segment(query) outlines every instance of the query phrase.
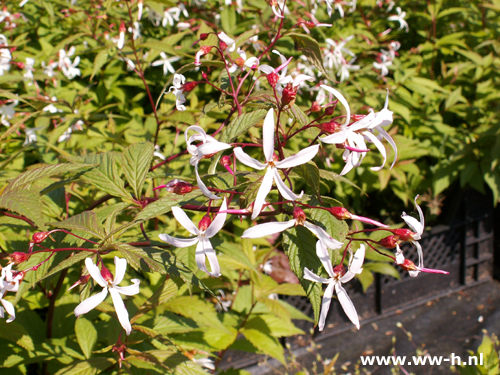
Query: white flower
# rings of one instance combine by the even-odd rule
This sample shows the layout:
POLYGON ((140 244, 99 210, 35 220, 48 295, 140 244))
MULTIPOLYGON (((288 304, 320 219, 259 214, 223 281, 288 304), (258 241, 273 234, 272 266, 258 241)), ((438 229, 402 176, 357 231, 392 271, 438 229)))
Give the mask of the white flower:
POLYGON ((382 155, 383 159, 382 166, 370 168, 375 171, 382 169, 386 161, 386 150, 382 143, 380 138, 385 138, 391 145, 395 151, 395 155, 392 167, 396 161, 397 155, 397 147, 393 140, 390 136, 382 127, 392 123, 392 111, 388 110, 389 91, 387 92, 386 101, 383 109, 379 112, 375 113, 370 109, 370 113, 360 120, 348 126, 350 119, 350 107, 346 100, 340 92, 326 85, 321 85, 321 87, 333 94, 345 106, 347 113, 345 123, 334 133, 323 138, 319 138, 321 142, 332 144, 343 144, 345 148, 343 158, 346 164, 340 175, 348 173, 353 168, 360 165, 362 160, 368 150, 365 141, 373 142, 382 155), (375 130, 379 132, 378 136, 373 135, 375 130))
POLYGON ((122 21, 119 28, 119 36, 117 42, 116 40, 117 48, 121 50, 124 46, 125 40, 125 35, 126 27, 123 21, 122 21))
POLYGON ((285 0, 273 0, 275 1, 271 1, 272 10, 276 17, 280 18, 284 18, 284 15, 288 15, 290 13, 288 8, 285 3, 285 0), (282 12, 278 12, 278 8, 280 11, 282 12))
POLYGON ((240 146, 234 149, 234 153, 240 162, 252 168, 259 170, 266 170, 253 207, 252 219, 255 219, 260 213, 265 202, 265 199, 272 187, 274 180, 281 195, 287 200, 294 201, 302 197, 303 192, 299 195, 294 194, 286 185, 282 180, 278 172, 278 168, 291 168, 308 162, 318 153, 319 145, 310 146, 302 150, 297 154, 279 161, 275 160, 274 153, 274 134, 275 130, 274 115, 273 109, 270 109, 265 117, 263 128, 263 150, 265 158, 265 163, 262 163, 247 155, 240 146))
MULTIPOLYGON (((422 248, 418 241, 421 239, 425 226, 425 219, 422 210, 417 203, 418 195, 415 198, 415 205, 419 215, 419 220, 418 220, 404 212, 401 217, 411 229, 413 232, 411 236, 410 242, 416 246, 418 255, 418 268, 422 269, 424 268, 422 248)), ((403 264, 405 260, 404 256, 401 249, 397 245, 396 260, 396 264, 403 264)), ((409 273, 411 277, 415 277, 419 274, 420 270, 410 270, 409 273)))
POLYGON ((211 199, 222 199, 211 193, 201 179, 198 172, 198 164, 201 159, 205 158, 224 150, 231 148, 230 144, 223 143, 218 141, 214 138, 206 133, 201 127, 194 125, 187 128, 185 132, 185 137, 187 146, 187 150, 192 156, 190 160, 190 164, 195 167, 195 173, 198 185, 198 186, 205 196, 211 199), (189 130, 197 131, 197 134, 188 137, 189 130), (203 142, 200 144, 194 144, 194 142, 203 142))
POLYGON ((236 59, 234 64, 229 68, 229 72, 232 73, 236 71, 239 66, 244 71, 246 66, 247 67, 251 69, 257 67, 259 64, 259 59, 256 57, 251 57, 247 59, 247 57, 246 53, 242 49, 238 48, 237 52, 240 56, 240 57, 236 59))
POLYGON ((331 262, 327 249, 321 241, 318 241, 316 245, 316 252, 330 278, 326 279, 315 274, 307 268, 304 269, 304 279, 325 284, 328 284, 323 296, 319 324, 319 331, 323 330, 333 295, 334 289, 341 305, 344 311, 353 324, 359 329, 359 317, 353 304, 342 285, 351 280, 357 274, 361 273, 362 269, 361 267, 363 263, 365 255, 365 246, 361 244, 354 257, 350 259, 350 264, 347 272, 343 273, 344 267, 341 265, 333 268, 331 262))
POLYGON ((396 7, 397 15, 393 15, 387 18, 391 21, 396 21, 400 23, 400 27, 397 29, 400 30, 404 28, 405 28, 407 33, 409 31, 409 27, 407 22, 406 22, 404 18, 406 17, 406 12, 402 11, 400 7, 396 7))
POLYGON ((12 103, 8 104, 3 104, 0 108, 0 115, 1 115, 0 119, 0 123, 8 127, 10 127, 10 123, 11 122, 7 121, 13 118, 15 114, 15 110, 14 109, 17 105, 20 102, 17 100, 13 100, 12 103))
POLYGON ((54 69, 58 67, 59 64, 56 62, 51 61, 47 66, 43 60, 41 64, 43 69, 44 74, 45 74, 52 78, 54 75, 55 74, 54 69))
POLYGON ((381 70, 381 77, 386 76, 389 72, 388 66, 392 66, 392 60, 385 54, 383 53, 379 55, 380 62, 374 62, 373 65, 375 68, 381 70))
POLYGON ((25 69, 26 71, 23 76, 29 80, 30 81, 28 84, 30 87, 33 83, 34 77, 33 75, 34 69, 33 67, 35 63, 35 59, 29 57, 24 60, 26 60, 25 69))
MULTIPOLYGON (((46 106, 42 109, 44 112, 48 112, 54 114, 54 113, 63 112, 62 110, 54 106, 52 103, 46 106)), ((51 98, 45 97, 53 102, 56 102, 57 104, 57 99, 55 96, 51 98)))
POLYGON ((6 322, 9 323, 15 320, 15 309, 12 303, 2 298, 8 292, 17 292, 19 288, 19 283, 21 275, 14 277, 11 270, 12 263, 2 269, 0 280, 0 302, 2 306, 0 306, 0 317, 4 319, 4 313, 6 312, 10 315, 6 322))
POLYGON ((138 21, 134 21, 133 24, 133 28, 131 27, 128 28, 128 32, 133 34, 133 40, 135 40, 141 37, 141 29, 142 25, 138 21))
POLYGON ((127 264, 127 260, 114 256, 115 269, 115 278, 111 279, 112 275, 108 270, 103 267, 101 272, 97 266, 98 265, 94 265, 92 258, 86 258, 85 263, 87 269, 90 275, 94 280, 98 284, 103 288, 102 292, 94 295, 86 299, 77 306, 74 311, 75 316, 79 316, 87 313, 103 302, 109 292, 111 296, 119 322, 129 336, 132 329, 129 319, 129 315, 124 303, 120 295, 132 296, 140 292, 139 288, 140 280, 136 279, 131 280, 133 284, 125 287, 118 286, 122 281, 125 275, 127 264))
POLYGON ((264 73, 268 76, 268 80, 273 87, 276 87, 277 92, 281 92, 283 88, 289 81, 287 74, 288 65, 291 61, 293 57, 291 57, 287 60, 279 51, 273 50, 272 52, 280 56, 281 61, 281 65, 275 69, 270 66, 266 64, 260 65, 258 69, 259 71, 264 73), (276 82, 271 83, 273 79, 276 82), (278 77, 278 73, 281 72, 278 77))
POLYGON ((235 41, 228 36, 228 35, 223 32, 219 32, 218 34, 218 38, 227 46, 227 50, 228 52, 232 52, 235 50, 236 46, 235 41))
POLYGON ((354 58, 355 54, 344 46, 355 37, 351 35, 346 38, 338 43, 329 38, 325 39, 325 42, 330 45, 332 49, 327 50, 324 57, 324 67, 332 70, 334 66, 337 70, 343 64, 347 62, 343 55, 345 53, 354 58))
POLYGON ((72 46, 67 53, 63 48, 59 52, 59 62, 58 64, 63 73, 68 79, 72 79, 77 76, 81 75, 80 69, 76 68, 80 61, 80 57, 77 55, 72 63, 70 57, 74 55, 76 47, 72 46))
MULTIPOLYGON (((8 45, 6 37, 2 34, 0 34, 0 76, 4 74, 6 72, 10 70, 10 62, 12 58, 11 52, 10 52, 9 48, 4 48, 8 46, 8 45)), ((2 22, 1 20, 0 18, 0 22, 2 22)))
POLYGON ((175 62, 179 60, 180 58, 175 56, 169 58, 164 52, 160 52, 160 55, 162 59, 154 61, 154 62, 150 64, 153 66, 158 66, 163 65, 163 71, 165 76, 169 72, 173 74, 175 73, 175 70, 171 64, 171 62, 175 62))
POLYGON ((38 127, 34 128, 26 128, 25 131, 26 137, 22 147, 24 147, 28 145, 37 141, 37 138, 36 131, 40 130, 44 127, 38 127))
POLYGON ((332 238, 325 230, 318 226, 310 223, 306 221, 306 216, 303 210, 297 207, 294 210, 294 219, 284 222, 270 222, 257 225, 248 229, 242 234, 241 238, 259 238, 282 232, 294 226, 301 225, 308 229, 311 232, 327 247, 333 249, 338 249, 342 247, 343 243, 332 238))
POLYGON ((338 77, 340 77, 340 82, 344 82, 345 80, 349 79, 350 75, 349 71, 352 70, 359 70, 361 66, 357 65, 352 65, 356 58, 352 58, 350 62, 346 62, 342 64, 337 74, 338 77))
MULTIPOLYGON (((221 230, 227 217, 227 213, 218 214, 212 222, 209 216, 206 216, 200 221, 198 229, 194 224, 180 207, 173 207, 172 212, 177 221, 187 230, 197 237, 185 239, 180 239, 172 237, 166 234, 160 234, 159 237, 161 240, 179 248, 188 247, 197 244, 195 259, 199 269, 214 277, 220 276, 220 268, 216 254, 209 239, 211 238, 221 230), (211 268, 211 272, 206 269, 206 259, 207 257, 211 268)), ((219 211, 225 211, 227 208, 226 199, 224 199, 219 211)))
POLYGON ((173 82, 173 86, 169 87, 169 92, 173 93, 176 97, 176 106, 177 110, 181 111, 185 111, 186 107, 182 104, 186 101, 184 94, 183 93, 183 86, 185 82, 185 78, 183 75, 179 74, 175 74, 174 77, 173 82))
POLYGON ((78 130, 80 131, 83 130, 82 124, 83 126, 84 122, 82 120, 78 120, 78 121, 69 127, 58 139, 58 143, 60 143, 66 141, 70 139, 73 131, 78 130))

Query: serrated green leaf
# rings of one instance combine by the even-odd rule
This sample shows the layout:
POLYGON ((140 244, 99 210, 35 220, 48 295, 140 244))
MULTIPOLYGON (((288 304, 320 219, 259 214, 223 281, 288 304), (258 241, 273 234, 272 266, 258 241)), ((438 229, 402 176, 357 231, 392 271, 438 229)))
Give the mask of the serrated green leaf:
POLYGON ((270 335, 270 330, 263 319, 259 317, 255 317, 248 320, 244 327, 242 328, 241 332, 250 343, 254 346, 262 353, 273 357, 279 360, 283 365, 285 362, 284 353, 284 349, 283 347, 276 338, 270 335))
POLYGON ((228 143, 232 142, 240 135, 244 133, 263 119, 267 112, 265 109, 258 109, 260 110, 253 111, 249 113, 245 113, 239 116, 232 120, 230 124, 225 128, 220 137, 220 141, 228 143))
POLYGON ((107 50, 101 50, 96 56, 94 60, 93 68, 92 73, 90 77, 90 81, 92 81, 93 77, 97 74, 106 63, 108 60, 109 55, 108 54, 107 50))
POLYGON ((45 228, 45 225, 42 210, 42 201, 38 191, 30 190, 11 191, 5 192, 0 196, 0 207, 20 214, 33 221, 35 225, 41 229, 45 228))
POLYGON ((127 180, 134 191, 135 195, 138 199, 142 196, 142 187, 143 185, 152 162, 154 150, 154 145, 149 142, 144 143, 139 143, 131 145, 124 150, 122 154, 123 162, 122 164, 124 173, 127 180))
POLYGON ((83 353, 88 360, 91 356, 92 350, 97 341, 98 336, 97 331, 92 323, 84 317, 79 317, 75 323, 75 331, 77 340, 83 353))
POLYGON ((361 191, 362 189, 354 183, 345 177, 335 173, 334 172, 320 169, 319 171, 321 179, 325 179, 336 182, 340 182, 345 183, 361 191))
POLYGON ((166 274, 165 267, 151 256, 143 249, 126 244, 122 243, 116 243, 111 246, 117 250, 126 258, 128 262, 134 269, 138 271, 142 270, 152 272, 158 272, 162 274, 166 274))
POLYGON ((293 171, 303 178, 307 186, 311 187, 315 195, 320 199, 320 174, 318 168, 314 162, 308 162, 308 163, 300 165, 294 168, 293 171))
POLYGON ((204 195, 197 190, 195 190, 187 194, 181 195, 173 194, 169 194, 166 196, 161 198, 154 202, 149 204, 138 214, 134 220, 135 223, 143 222, 156 217, 164 214, 170 211, 172 207, 179 206, 197 198, 204 195))
POLYGON ((153 309, 166 302, 176 294, 178 290, 178 287, 176 283, 171 280, 173 279, 168 278, 164 282, 153 294, 139 309, 131 320, 131 324, 135 321, 141 316, 145 314, 153 309))
POLYGON ((103 227, 98 219, 96 214, 92 211, 84 211, 83 213, 75 215, 63 221, 57 222, 48 223, 48 225, 57 228, 80 231, 85 233, 94 238, 104 239, 106 235, 103 227))
POLYGON ((0 338, 13 342, 25 349, 29 351, 33 351, 35 349, 34 344, 32 339, 29 335, 25 328, 16 322, 6 323, 5 318, 0 321, 0 338))
POLYGON ((40 274, 40 276, 35 280, 35 284, 36 283, 44 279, 57 273, 62 270, 67 268, 91 256, 91 253, 86 251, 79 251, 79 252, 69 257, 61 262, 56 266, 52 268, 48 272, 44 274, 40 274))

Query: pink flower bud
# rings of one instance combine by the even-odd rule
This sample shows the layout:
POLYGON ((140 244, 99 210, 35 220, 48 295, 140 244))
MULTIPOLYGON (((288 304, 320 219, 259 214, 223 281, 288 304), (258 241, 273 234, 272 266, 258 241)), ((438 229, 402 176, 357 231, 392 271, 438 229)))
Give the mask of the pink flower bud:
POLYGON ((202 71, 202 78, 206 80, 208 80, 208 74, 207 76, 206 72, 202 71))
POLYGON ((392 230, 392 233, 398 238, 402 241, 406 241, 413 240, 413 237, 415 233, 408 229, 400 228, 402 229, 398 229, 392 230))
POLYGON ((200 35, 200 40, 204 41, 205 40, 209 37, 209 33, 203 33, 201 34, 200 35))
POLYGON ((267 75, 268 84, 269 83, 273 89, 276 85, 279 79, 279 75, 274 72, 273 72, 267 75))
POLYGON ((188 193, 192 191, 194 187, 189 183, 185 181, 177 179, 174 179, 167 184, 162 186, 158 186, 156 189, 165 187, 168 192, 180 195, 183 195, 188 193))
POLYGON ((325 209, 328 210, 336 219, 341 220, 351 219, 351 215, 348 210, 342 207, 333 207, 325 209))
POLYGON ((399 242, 400 242, 398 237, 393 235, 392 235, 384 238, 379 241, 378 242, 379 245, 383 247, 388 249, 392 249, 396 247, 399 242))
POLYGON ((288 104, 292 105, 295 101, 298 87, 294 87, 292 83, 290 83, 283 89, 282 94, 282 98, 281 102, 282 106, 288 105, 288 104))
POLYGON ((201 230, 199 231, 203 231, 207 230, 210 225, 212 221, 209 215, 205 215, 200 221, 198 227, 201 230))
POLYGON ((324 112, 325 117, 326 116, 330 116, 333 115, 334 111, 335 111, 336 105, 332 105, 332 106, 327 107, 324 112))
POLYGON ((234 175, 234 173, 231 168, 231 163, 232 165, 231 158, 228 156, 226 155, 222 157, 220 161, 220 164, 226 168, 231 175, 234 175))
POLYGON ((37 232, 32 235, 32 238, 31 242, 37 244, 41 243, 42 242, 49 236, 51 232, 37 232))
POLYGON ((338 132, 341 126, 342 125, 334 121, 330 121, 330 122, 319 124, 316 126, 324 132, 331 134, 338 132))
POLYGON ((67 289, 70 290, 80 285, 85 285, 88 281, 90 277, 90 275, 83 275, 85 276, 81 276, 70 288, 67 289))
POLYGON ((219 40, 219 47, 221 51, 225 51, 227 48, 228 47, 226 43, 221 40, 219 40))
POLYGON ((9 257, 12 262, 17 265, 26 261, 30 258, 30 254, 25 253, 21 252, 13 252, 9 257))
POLYGON ((310 112, 315 113, 321 111, 321 107, 319 103, 316 101, 314 101, 311 106, 310 111, 310 112))
POLYGON ((112 283, 113 281, 113 276, 111 272, 103 265, 101 269, 101 275, 107 282, 112 283))

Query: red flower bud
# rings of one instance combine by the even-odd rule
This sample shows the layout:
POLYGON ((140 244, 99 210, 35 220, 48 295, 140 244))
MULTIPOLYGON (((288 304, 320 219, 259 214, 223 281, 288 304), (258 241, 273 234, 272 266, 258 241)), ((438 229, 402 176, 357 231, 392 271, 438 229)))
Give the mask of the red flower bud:
POLYGON ((350 219, 351 217, 351 215, 348 210, 342 207, 331 207, 326 209, 337 219, 340 220, 350 219))
POLYGON ((110 283, 113 282, 113 276, 109 270, 103 265, 101 269, 101 275, 104 279, 106 281, 110 283))
POLYGON ((126 31, 126 27, 124 22, 122 20, 119 28, 119 32, 124 32, 126 31))
POLYGON ((267 75, 268 84, 269 83, 273 89, 276 85, 279 79, 279 75, 273 72, 267 75))
POLYGON ((198 82, 194 81, 190 82, 185 83, 182 87, 182 90, 185 92, 189 92, 193 90, 198 84, 198 82))
POLYGON ((292 83, 290 83, 283 89, 282 94, 282 98, 281 102, 282 106, 284 106, 288 104, 292 105, 295 101, 298 87, 293 87, 292 83))
POLYGON ((330 121, 330 122, 319 124, 316 126, 320 129, 325 132, 329 134, 332 134, 336 132, 340 129, 341 126, 342 125, 334 121, 330 121))
POLYGON ((408 229, 400 228, 402 229, 398 229, 392 230, 392 233, 402 241, 406 241, 413 240, 413 236, 415 233, 408 229))
POLYGON ((232 165, 231 158, 228 156, 226 155, 222 157, 220 161, 220 164, 225 167, 226 170, 232 175, 234 175, 234 173, 231 168, 231 163, 232 165))
POLYGON ((205 40, 209 37, 209 33, 203 33, 201 34, 200 35, 200 40, 204 41, 205 40))
POLYGON ((202 71, 202 78, 206 80, 208 80, 208 74, 207 76, 206 72, 202 71))
POLYGON ((25 253, 21 252, 13 252, 9 257, 12 262, 17 265, 26 261, 30 258, 30 254, 25 253))
POLYGON ((41 243, 42 242, 49 236, 51 232, 37 232, 32 235, 32 238, 31 242, 37 244, 41 243))
POLYGON ((201 231, 205 231, 210 225, 212 221, 209 215, 205 215, 200 221, 198 226, 200 230, 201 231))
POLYGON ((22 62, 17 62, 16 64, 18 68, 23 69, 25 68, 25 64, 22 62))
POLYGON ((392 235, 384 238, 379 241, 378 240, 378 244, 385 248, 390 249, 391 249, 395 248, 398 243, 400 242, 398 237, 393 235, 392 235))
POLYGON ((235 58, 234 62, 237 66, 241 67, 240 68, 244 66, 245 62, 245 61, 242 57, 240 57, 236 59, 235 58))
POLYGON ((418 269, 414 263, 410 260, 409 259, 405 259, 404 263, 400 265, 401 267, 407 271, 417 271, 418 269))
POLYGON ((310 111, 311 112, 313 113, 318 112, 322 109, 321 108, 320 104, 316 101, 314 101, 311 106, 310 111))
POLYGON ((302 225, 306 220, 306 215, 304 211, 300 208, 299 207, 295 207, 293 211, 293 216, 295 220, 296 218, 297 224, 302 225))
POLYGON ((303 23, 309 28, 314 28, 316 26, 314 22, 310 21, 307 21, 303 23))
POLYGON ((324 112, 325 117, 326 116, 330 116, 333 115, 334 111, 335 111, 336 105, 332 105, 332 106, 327 107, 324 112))
POLYGON ((85 276, 81 276, 78 281, 77 281, 67 290, 70 290, 74 288, 79 285, 85 285, 88 281, 90 279, 90 275, 83 275, 85 276))
POLYGON ((227 48, 228 47, 226 43, 221 40, 219 40, 219 47, 221 51, 225 51, 227 48))
POLYGON ((174 193, 179 195, 183 195, 188 193, 192 191, 194 187, 189 183, 182 180, 176 179, 175 179, 166 184, 165 187, 168 192, 174 193))

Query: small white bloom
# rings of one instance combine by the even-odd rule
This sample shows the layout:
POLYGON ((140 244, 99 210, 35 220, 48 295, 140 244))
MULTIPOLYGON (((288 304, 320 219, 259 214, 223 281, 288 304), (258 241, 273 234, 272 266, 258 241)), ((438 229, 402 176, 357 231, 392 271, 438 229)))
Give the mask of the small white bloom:
POLYGON ((183 75, 179 74, 175 74, 174 77, 173 81, 173 85, 169 88, 169 92, 173 93, 176 97, 176 106, 177 110, 181 111, 185 111, 186 107, 182 104, 186 101, 184 94, 183 93, 183 87, 185 82, 185 78, 183 75))
POLYGON ((34 77, 33 75, 34 69, 33 67, 35 63, 35 59, 29 57, 24 60, 26 60, 25 69, 26 71, 23 76, 29 80, 28 84, 30 87, 33 83, 34 77))
MULTIPOLYGON (((2 34, 0 34, 0 76, 4 74, 8 71, 10 70, 10 61, 12 60, 12 56, 10 51, 9 48, 4 48, 8 46, 8 43, 6 37, 2 34)), ((0 15, 0 23, 2 22, 1 17, 0 15)))
POLYGON ((115 270, 115 275, 113 280, 111 280, 111 275, 107 269, 102 271, 94 264, 92 258, 86 258, 85 263, 87 270, 96 283, 103 288, 102 292, 94 295, 81 302, 74 310, 75 316, 79 316, 87 313, 103 302, 109 292, 111 296, 119 322, 129 336, 132 329, 129 319, 129 315, 124 303, 120 294, 130 296, 140 293, 139 286, 141 280, 135 279, 131 280, 133 284, 125 287, 118 286, 122 281, 125 275, 127 264, 127 260, 114 256, 115 270))
POLYGON ((18 100, 14 100, 9 104, 4 104, 0 106, 0 115, 1 115, 0 119, 0 123, 4 125, 5 126, 10 127, 11 124, 8 120, 12 119, 14 117, 15 113, 15 108, 19 102, 18 100))
POLYGON ((400 23, 400 27, 397 29, 400 30, 404 28, 405 28, 406 32, 410 31, 409 30, 409 27, 407 22, 406 22, 404 18, 406 17, 406 12, 402 11, 400 7, 396 7, 397 15, 393 15, 387 18, 391 21, 396 21, 400 23))
MULTIPOLYGON (((214 277, 220 276, 220 268, 215 251, 209 239, 211 238, 221 230, 227 217, 227 213, 218 214, 213 221, 207 215, 200 221, 198 229, 194 224, 180 207, 173 207, 172 212, 177 221, 187 230, 197 237, 185 239, 180 239, 164 234, 159 235, 160 240, 179 248, 185 248, 197 244, 195 259, 199 269, 214 277), (211 268, 211 272, 206 269, 206 260, 207 258, 211 268)), ((227 207, 226 199, 224 199, 219 211, 225 211, 227 207)))
POLYGON ((361 244, 354 257, 350 259, 350 264, 347 272, 343 273, 343 266, 334 268, 336 269, 340 268, 342 270, 334 271, 327 249, 321 241, 318 241, 316 245, 316 252, 330 278, 326 279, 315 274, 307 268, 304 269, 304 279, 328 285, 323 296, 319 324, 319 331, 323 330, 333 295, 334 289, 341 305, 344 311, 353 324, 359 329, 360 327, 358 314, 353 304, 342 285, 351 280, 354 276, 362 271, 362 266, 365 255, 365 246, 361 244))
MULTIPOLYGON (((418 255, 418 268, 422 269, 424 268, 423 255, 422 247, 418 241, 422 238, 422 236, 425 226, 425 220, 422 209, 420 207, 417 203, 418 195, 415 198, 415 205, 419 215, 419 220, 418 220, 404 212, 401 217, 411 229, 413 231, 411 243, 412 243, 416 246, 418 255)), ((398 245, 396 256, 396 263, 400 264, 404 263, 404 257, 401 250, 398 245)), ((410 276, 415 277, 419 274, 420 271, 410 270, 409 272, 410 276)))
POLYGON ((175 56, 169 58, 164 52, 160 52, 161 59, 155 61, 150 64, 153 66, 158 66, 163 65, 163 69, 164 75, 167 75, 168 73, 169 72, 173 74, 175 73, 175 70, 171 64, 173 62, 177 62, 180 58, 175 56))
POLYGON ((228 53, 229 52, 233 52, 235 50, 236 46, 235 41, 228 36, 228 35, 223 32, 219 32, 218 34, 218 38, 223 42, 226 44, 228 53))
POLYGON ((48 63, 48 65, 47 66, 43 60, 41 64, 42 65, 43 71, 46 75, 52 78, 54 75, 55 74, 54 69, 58 67, 59 64, 56 62, 52 61, 48 63))
POLYGON ((297 154, 284 159, 280 161, 275 160, 274 155, 274 140, 275 126, 273 109, 270 109, 265 117, 263 128, 263 150, 265 158, 265 163, 260 162, 251 157, 243 151, 241 147, 234 148, 234 153, 238 160, 249 167, 260 170, 266 170, 253 207, 252 219, 255 219, 260 213, 265 202, 265 199, 272 187, 274 180, 279 191, 286 200, 294 201, 302 197, 303 192, 299 195, 294 194, 286 185, 282 180, 278 172, 278 168, 290 168, 307 163, 318 153, 319 145, 310 146, 302 150, 297 154))
POLYGON ((4 299, 4 295, 8 292, 17 292, 19 288, 19 284, 21 275, 14 277, 11 269, 12 263, 2 269, 0 280, 0 302, 2 306, 0 306, 0 317, 3 318, 6 311, 9 316, 6 322, 9 323, 15 320, 15 309, 12 303, 4 299))

